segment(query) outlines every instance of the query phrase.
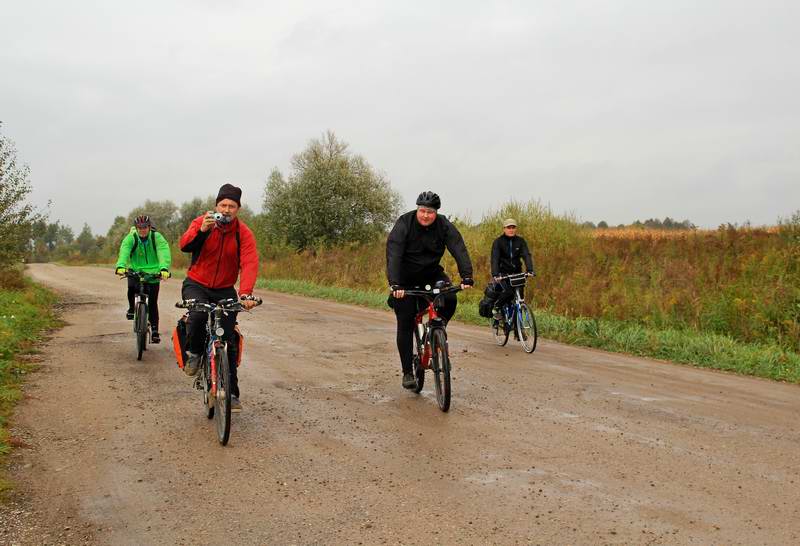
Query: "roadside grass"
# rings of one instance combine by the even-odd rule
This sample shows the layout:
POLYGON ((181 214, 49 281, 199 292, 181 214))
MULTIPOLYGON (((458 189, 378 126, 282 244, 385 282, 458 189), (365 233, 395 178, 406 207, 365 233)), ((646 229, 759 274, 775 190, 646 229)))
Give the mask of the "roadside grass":
MULTIPOLYGON (((632 355, 659 359, 701 367, 722 370, 792 383, 800 383, 800 354, 785 349, 776 344, 744 343, 727 336, 688 329, 653 328, 631 323, 591 318, 571 318, 539 309, 534 309, 540 336, 565 343, 632 355)), ((331 300, 379 309, 390 310, 386 304, 387 293, 383 292, 322 285, 300 280, 258 278, 257 287, 273 291, 331 300)), ((474 297, 461 301, 454 319, 468 324, 487 325, 487 319, 479 316, 474 297)), ((487 344, 491 334, 487 327, 487 344)))
MULTIPOLYGON (((32 365, 25 362, 21 357, 34 353, 34 346, 46 330, 55 326, 58 322, 53 313, 53 306, 57 300, 55 294, 29 281, 24 281, 22 288, 6 289, 0 288, 0 462, 11 451, 11 441, 8 429, 8 423, 15 404, 21 397, 20 388, 24 375, 32 369, 32 365)), ((0 495, 11 486, 0 474, 0 495)))

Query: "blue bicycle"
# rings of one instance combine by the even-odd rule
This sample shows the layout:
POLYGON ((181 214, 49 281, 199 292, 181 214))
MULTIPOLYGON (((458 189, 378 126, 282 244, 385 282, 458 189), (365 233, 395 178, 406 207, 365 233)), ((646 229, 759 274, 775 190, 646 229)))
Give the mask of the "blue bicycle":
POLYGON ((500 346, 505 346, 512 331, 526 353, 533 353, 537 347, 538 333, 534 314, 525 302, 519 290, 527 284, 527 279, 533 275, 529 273, 519 273, 498 277, 497 281, 511 287, 514 291, 514 298, 504 303, 500 307, 493 310, 493 316, 489 320, 496 344, 500 346))

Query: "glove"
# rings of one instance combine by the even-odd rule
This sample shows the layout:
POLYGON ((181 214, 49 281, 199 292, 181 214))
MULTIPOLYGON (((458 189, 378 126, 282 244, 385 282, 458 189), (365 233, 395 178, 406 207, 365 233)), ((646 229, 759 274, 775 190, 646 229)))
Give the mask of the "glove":
POLYGON ((167 270, 166 269, 162 269, 160 272, 161 278, 162 280, 166 280, 170 278, 171 277, 171 273, 167 270))
POLYGON ((462 278, 461 284, 468 286, 474 286, 474 280, 471 278, 464 278, 463 280, 462 278))
POLYGON ((126 269, 126 268, 121 267, 117 267, 115 270, 115 274, 119 276, 124 276, 127 270, 126 269))

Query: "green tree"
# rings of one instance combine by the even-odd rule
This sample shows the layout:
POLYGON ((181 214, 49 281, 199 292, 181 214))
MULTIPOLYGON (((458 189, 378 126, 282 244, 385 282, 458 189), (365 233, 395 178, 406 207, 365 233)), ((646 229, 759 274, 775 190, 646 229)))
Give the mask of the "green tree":
POLYGON ((75 241, 76 246, 81 255, 85 257, 89 256, 91 251, 95 248, 95 239, 89 225, 85 223, 82 230, 75 241))
POLYGON ((361 243, 373 240, 383 234, 397 215, 400 205, 400 197, 391 187, 385 176, 374 170, 364 158, 349 152, 347 144, 337 138, 333 132, 328 131, 318 140, 312 140, 304 151, 292 158, 292 171, 287 181, 277 169, 272 171, 265 186, 263 229, 266 235, 275 242, 288 244, 297 249, 311 248, 319 245, 328 247, 352 242, 361 243))
POLYGON ((41 220, 42 216, 31 204, 26 202, 32 188, 29 178, 29 166, 17 164, 15 143, 0 133, 0 234, 0 254, 3 258, 0 262, 0 268, 6 268, 22 259, 29 248, 34 223, 41 220))

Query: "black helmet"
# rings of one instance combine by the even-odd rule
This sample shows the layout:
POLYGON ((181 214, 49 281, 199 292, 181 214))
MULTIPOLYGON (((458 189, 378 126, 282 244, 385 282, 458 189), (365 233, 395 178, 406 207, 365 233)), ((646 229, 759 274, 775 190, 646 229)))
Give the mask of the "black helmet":
POLYGON ((134 225, 139 228, 150 227, 152 223, 150 217, 147 215, 138 215, 134 221, 134 225))
POLYGON ((432 208, 437 210, 441 207, 441 202, 439 196, 435 193, 431 191, 426 191, 421 193, 418 197, 416 201, 416 206, 422 206, 432 208))

